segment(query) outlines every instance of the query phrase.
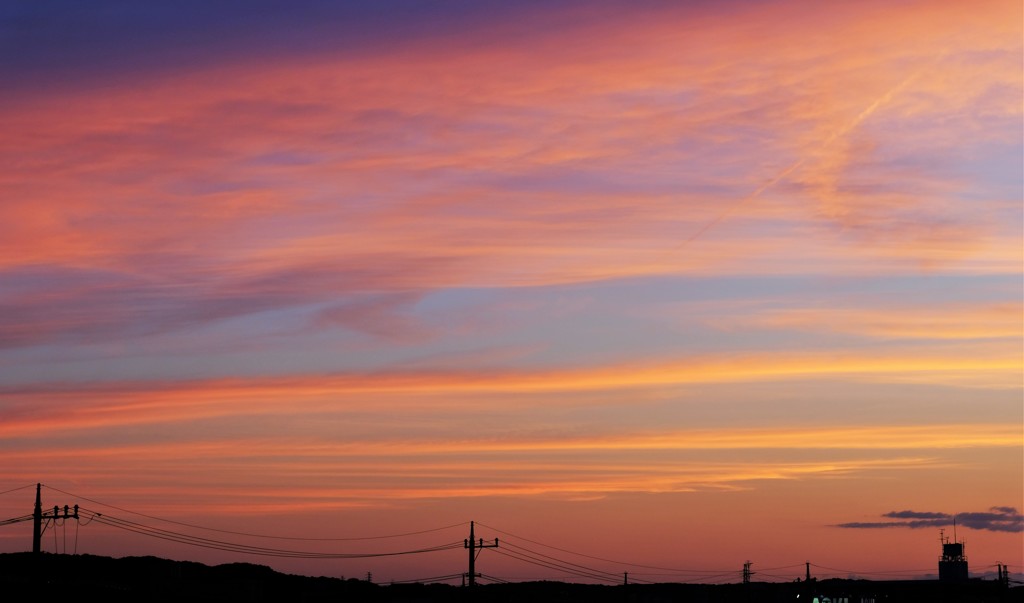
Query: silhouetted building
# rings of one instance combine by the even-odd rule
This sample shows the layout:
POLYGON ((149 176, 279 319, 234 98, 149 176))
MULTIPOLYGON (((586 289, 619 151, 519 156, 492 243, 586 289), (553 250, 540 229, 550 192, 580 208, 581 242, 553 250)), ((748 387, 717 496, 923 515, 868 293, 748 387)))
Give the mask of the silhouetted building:
POLYGON ((943 536, 941 536, 943 552, 939 560, 939 579, 943 582, 968 582, 968 562, 964 552, 964 543, 955 541, 951 542, 943 536))

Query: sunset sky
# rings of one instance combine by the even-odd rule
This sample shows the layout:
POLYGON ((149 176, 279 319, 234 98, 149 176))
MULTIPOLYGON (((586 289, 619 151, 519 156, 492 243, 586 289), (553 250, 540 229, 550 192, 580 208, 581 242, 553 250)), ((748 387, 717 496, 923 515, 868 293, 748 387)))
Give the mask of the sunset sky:
MULTIPOLYGON (((1020 575, 1024 561, 1024 82, 1024 18, 1020 1, 526 1, 98 2, 16 0, 0 4, 0 455, 0 520, 31 513, 35 483, 43 482, 43 505, 79 504, 107 515, 213 539, 319 552, 389 552, 456 542, 458 550, 356 560, 271 558, 186 546, 95 523, 46 531, 43 550, 113 555, 152 555, 214 563, 247 561, 294 573, 400 580, 464 573, 469 520, 480 522, 476 534, 607 572, 655 581, 738 581, 745 560, 766 580, 802 577, 806 560, 835 575, 918 576, 936 572, 941 528, 965 541, 972 574, 994 573, 998 561, 1020 575), (325 540, 269 540, 199 529, 325 540)), ((584 579, 498 550, 482 551, 478 570, 503 579, 584 579)), ((31 549, 31 523, 0 526, 0 553, 31 549)))

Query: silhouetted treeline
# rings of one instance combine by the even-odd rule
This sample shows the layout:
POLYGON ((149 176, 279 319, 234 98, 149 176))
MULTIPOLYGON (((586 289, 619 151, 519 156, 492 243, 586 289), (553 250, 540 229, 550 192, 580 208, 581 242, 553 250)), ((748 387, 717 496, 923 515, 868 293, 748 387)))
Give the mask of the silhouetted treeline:
POLYGON ((377 585, 363 580, 300 576, 278 573, 265 566, 243 563, 214 566, 149 557, 112 558, 95 556, 17 553, 0 555, 0 600, 59 600, 141 601, 232 602, 306 601, 406 603, 486 602, 503 603, 683 603, 812 602, 815 597, 859 603, 873 599, 876 603, 917 602, 978 603, 1024 601, 1024 587, 1006 589, 994 581, 972 581, 966 584, 945 584, 934 581, 881 582, 861 580, 829 580, 795 583, 760 583, 715 585, 669 584, 604 586, 553 582, 539 582, 480 585, 472 589, 440 584, 377 585))

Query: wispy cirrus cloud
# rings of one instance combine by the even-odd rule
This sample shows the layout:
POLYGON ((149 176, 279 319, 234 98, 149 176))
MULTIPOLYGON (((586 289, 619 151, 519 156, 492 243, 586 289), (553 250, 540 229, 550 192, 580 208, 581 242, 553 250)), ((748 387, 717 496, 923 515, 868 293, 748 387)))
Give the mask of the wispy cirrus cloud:
MULTIPOLYGON (((671 434, 549 439, 516 438, 469 440, 438 439, 414 441, 393 439, 346 441, 333 437, 224 437, 214 440, 199 437, 179 442, 127 442, 97 446, 67 445, 4 455, 18 467, 16 476, 26 479, 57 459, 75 458, 78 479, 99 482, 137 481, 140 476, 158 469, 163 477, 156 490, 174 498, 205 499, 204 488, 194 481, 218 481, 218 500, 228 499, 233 508, 246 498, 250 501, 244 512, 256 514, 367 502, 477 497, 600 496, 628 493, 669 493, 748 490, 763 482, 823 479, 871 474, 888 474, 947 466, 947 460, 905 449, 905 454, 879 458, 863 447, 870 429, 837 430, 805 429, 788 431, 719 433, 683 432, 671 434), (816 440, 835 447, 816 458, 791 458, 775 455, 756 460, 730 458, 729 451, 755 448, 763 452, 784 451, 816 440), (312 479, 320 484, 319 488, 292 487, 312 479), (862 448, 843 451, 843 442, 862 448)), ((903 446, 910 440, 930 437, 898 430, 880 436, 903 446)), ((224 502, 209 505, 218 512, 224 509, 224 502)))
POLYGON ((475 367, 463 370, 437 369, 373 371, 336 374, 156 382, 67 383, 58 385, 10 387, 0 392, 8 419, 0 427, 0 432, 12 436, 60 430, 92 429, 104 426, 158 423, 226 416, 290 414, 299 401, 307 411, 344 409, 372 398, 380 408, 402 409, 417 406, 420 394, 437 398, 431 404, 437 409, 477 405, 481 397, 506 393, 533 394, 537 406, 547 406, 561 394, 574 392, 643 391, 689 384, 770 382, 790 379, 942 384, 950 386, 985 388, 1015 388, 1022 363, 1014 346, 992 348, 976 348, 974 357, 964 359, 962 350, 920 350, 888 355, 840 352, 799 355, 769 354, 694 357, 661 363, 650 362, 568 368, 522 369, 475 367))
MULTIPOLYGON (((555 36, 536 34, 536 51, 460 38, 435 47, 422 40, 368 56, 322 53, 252 66, 236 60, 205 64, 194 72, 155 72, 149 86, 70 91, 70 100, 4 104, 0 178, 6 194, 0 213, 0 348, 14 352, 46 346, 81 346, 208 331, 230 321, 286 311, 294 315, 278 332, 296 337, 312 331, 356 332, 387 342, 425 341, 444 336, 415 310, 430 293, 456 288, 537 287, 665 275, 900 274, 932 264, 969 274, 1013 273, 1019 268, 1017 232, 1007 232, 1005 190, 985 190, 963 210, 964 178, 947 170, 948 155, 964 141, 1005 135, 1019 119, 1011 35, 990 35, 983 20, 950 4, 935 9, 932 29, 915 25, 917 13, 884 8, 886 27, 901 28, 893 47, 865 50, 862 35, 878 26, 877 13, 862 13, 828 39, 786 44, 807 18, 846 23, 835 15, 794 13, 790 25, 748 5, 767 25, 740 34, 701 11, 686 16, 693 30, 684 37, 655 17, 635 17, 644 27, 618 27, 582 19, 555 36), (920 53, 952 26, 963 45, 938 58, 920 53), (886 129, 905 122, 923 124, 895 139, 886 129), (933 120, 961 134, 935 140, 933 120), (586 42, 597 34, 618 44, 595 46, 586 42), (980 80, 979 90, 965 89, 956 78, 980 80), (716 48, 716 62, 709 64, 701 48, 716 48), (509 77, 492 77, 497 63, 509 77)), ((1013 335, 1005 315, 908 315, 898 311, 805 313, 790 307, 758 323, 780 330, 861 329, 875 335, 958 338, 1013 335)))

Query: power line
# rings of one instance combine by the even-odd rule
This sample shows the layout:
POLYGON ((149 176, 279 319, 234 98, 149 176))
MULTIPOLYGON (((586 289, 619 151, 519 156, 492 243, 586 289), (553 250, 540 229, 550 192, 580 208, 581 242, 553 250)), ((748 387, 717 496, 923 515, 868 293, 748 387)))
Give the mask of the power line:
MULTIPOLYGON (((524 541, 557 551, 585 558, 632 567, 660 570, 671 573, 662 574, 637 572, 630 574, 631 581, 642 583, 655 583, 650 580, 645 580, 639 577, 670 576, 693 583, 713 581, 728 577, 733 579, 737 578, 738 570, 692 569, 669 568, 621 561, 580 553, 524 537, 480 522, 482 526, 518 540, 524 541)), ((621 574, 571 562, 536 551, 511 542, 506 538, 502 543, 513 548, 502 553, 510 557, 548 569, 556 569, 580 577, 609 582, 619 583, 622 579, 621 574)), ((768 568, 767 571, 790 569, 799 567, 804 564, 792 564, 768 568)), ((769 578, 789 581, 789 577, 767 574, 769 578)))
POLYGON ((877 571, 860 571, 835 568, 810 563, 811 567, 827 570, 841 574, 885 575, 904 574, 915 575, 924 572, 932 572, 935 568, 921 569, 908 569, 877 571))
POLYGON ((459 579, 463 577, 463 573, 457 573, 443 576, 439 576, 427 578, 423 578, 400 580, 391 580, 389 584, 413 584, 420 583, 425 584, 429 583, 442 582, 450 580, 459 579))
POLYGON ((726 577, 736 578, 738 574, 742 574, 740 570, 733 570, 733 571, 710 575, 706 576, 696 577, 691 580, 695 583, 702 583, 726 577))
POLYGON ((481 522, 477 522, 477 524, 502 534, 541 546, 562 552, 590 559, 626 566, 660 570, 679 573, 733 572, 732 570, 712 569, 701 570, 672 568, 640 564, 609 559, 590 555, 573 551, 558 547, 517 535, 485 524, 481 522))
POLYGON ((798 567, 803 567, 805 563, 794 564, 790 565, 766 568, 759 570, 759 572, 772 571, 783 569, 788 569, 798 567))
POLYGON ((112 527, 159 539, 210 549, 264 556, 302 558, 347 559, 385 557, 433 552, 462 548, 462 542, 456 542, 410 550, 381 552, 362 552, 356 553, 303 551, 256 546, 207 538, 159 528, 99 513, 89 509, 81 509, 92 516, 90 520, 112 527))
POLYGON ((579 577, 583 577, 607 582, 618 581, 617 577, 613 579, 606 575, 582 571, 560 564, 546 561, 538 558, 512 551, 497 551, 498 553, 514 559, 548 569, 552 569, 568 573, 579 577))
POLYGON ((789 582, 790 581, 794 581, 798 576, 783 576, 767 573, 760 571, 756 574, 760 576, 765 576, 777 580, 789 582))
POLYGON ((29 484, 27 485, 15 488, 2 492, 0 492, 0 495, 4 495, 10 493, 26 489, 31 488, 35 486, 35 484, 29 484))
POLYGON ((505 542, 507 545, 525 554, 532 554, 551 561, 591 572, 607 575, 617 582, 619 579, 619 574, 585 566, 560 559, 523 547, 510 543, 505 542))
MULTIPOLYGON (((575 576, 603 582, 619 583, 621 579, 620 574, 571 562, 505 541, 505 543, 512 550, 496 551, 511 558, 545 568, 566 572, 575 576)), ((643 579, 638 582, 648 582, 643 579)))
POLYGON ((619 583, 619 576, 611 577, 607 574, 592 573, 571 568, 563 565, 545 561, 542 559, 507 550, 503 551, 499 549, 494 552, 527 563, 550 569, 561 571, 577 576, 604 582, 619 583))
POLYGON ((186 527, 220 533, 242 536, 270 539, 302 541, 357 541, 387 539, 418 535, 452 529, 464 526, 469 522, 462 522, 451 525, 417 531, 395 534, 361 537, 331 538, 297 537, 280 536, 233 531, 214 528, 162 518, 130 510, 75 494, 44 484, 42 485, 47 488, 57 492, 109 508, 154 520, 186 527))
POLYGON ((33 514, 28 514, 23 516, 22 516, 5 520, 0 520, 0 526, 8 525, 25 521, 33 520, 33 514))

